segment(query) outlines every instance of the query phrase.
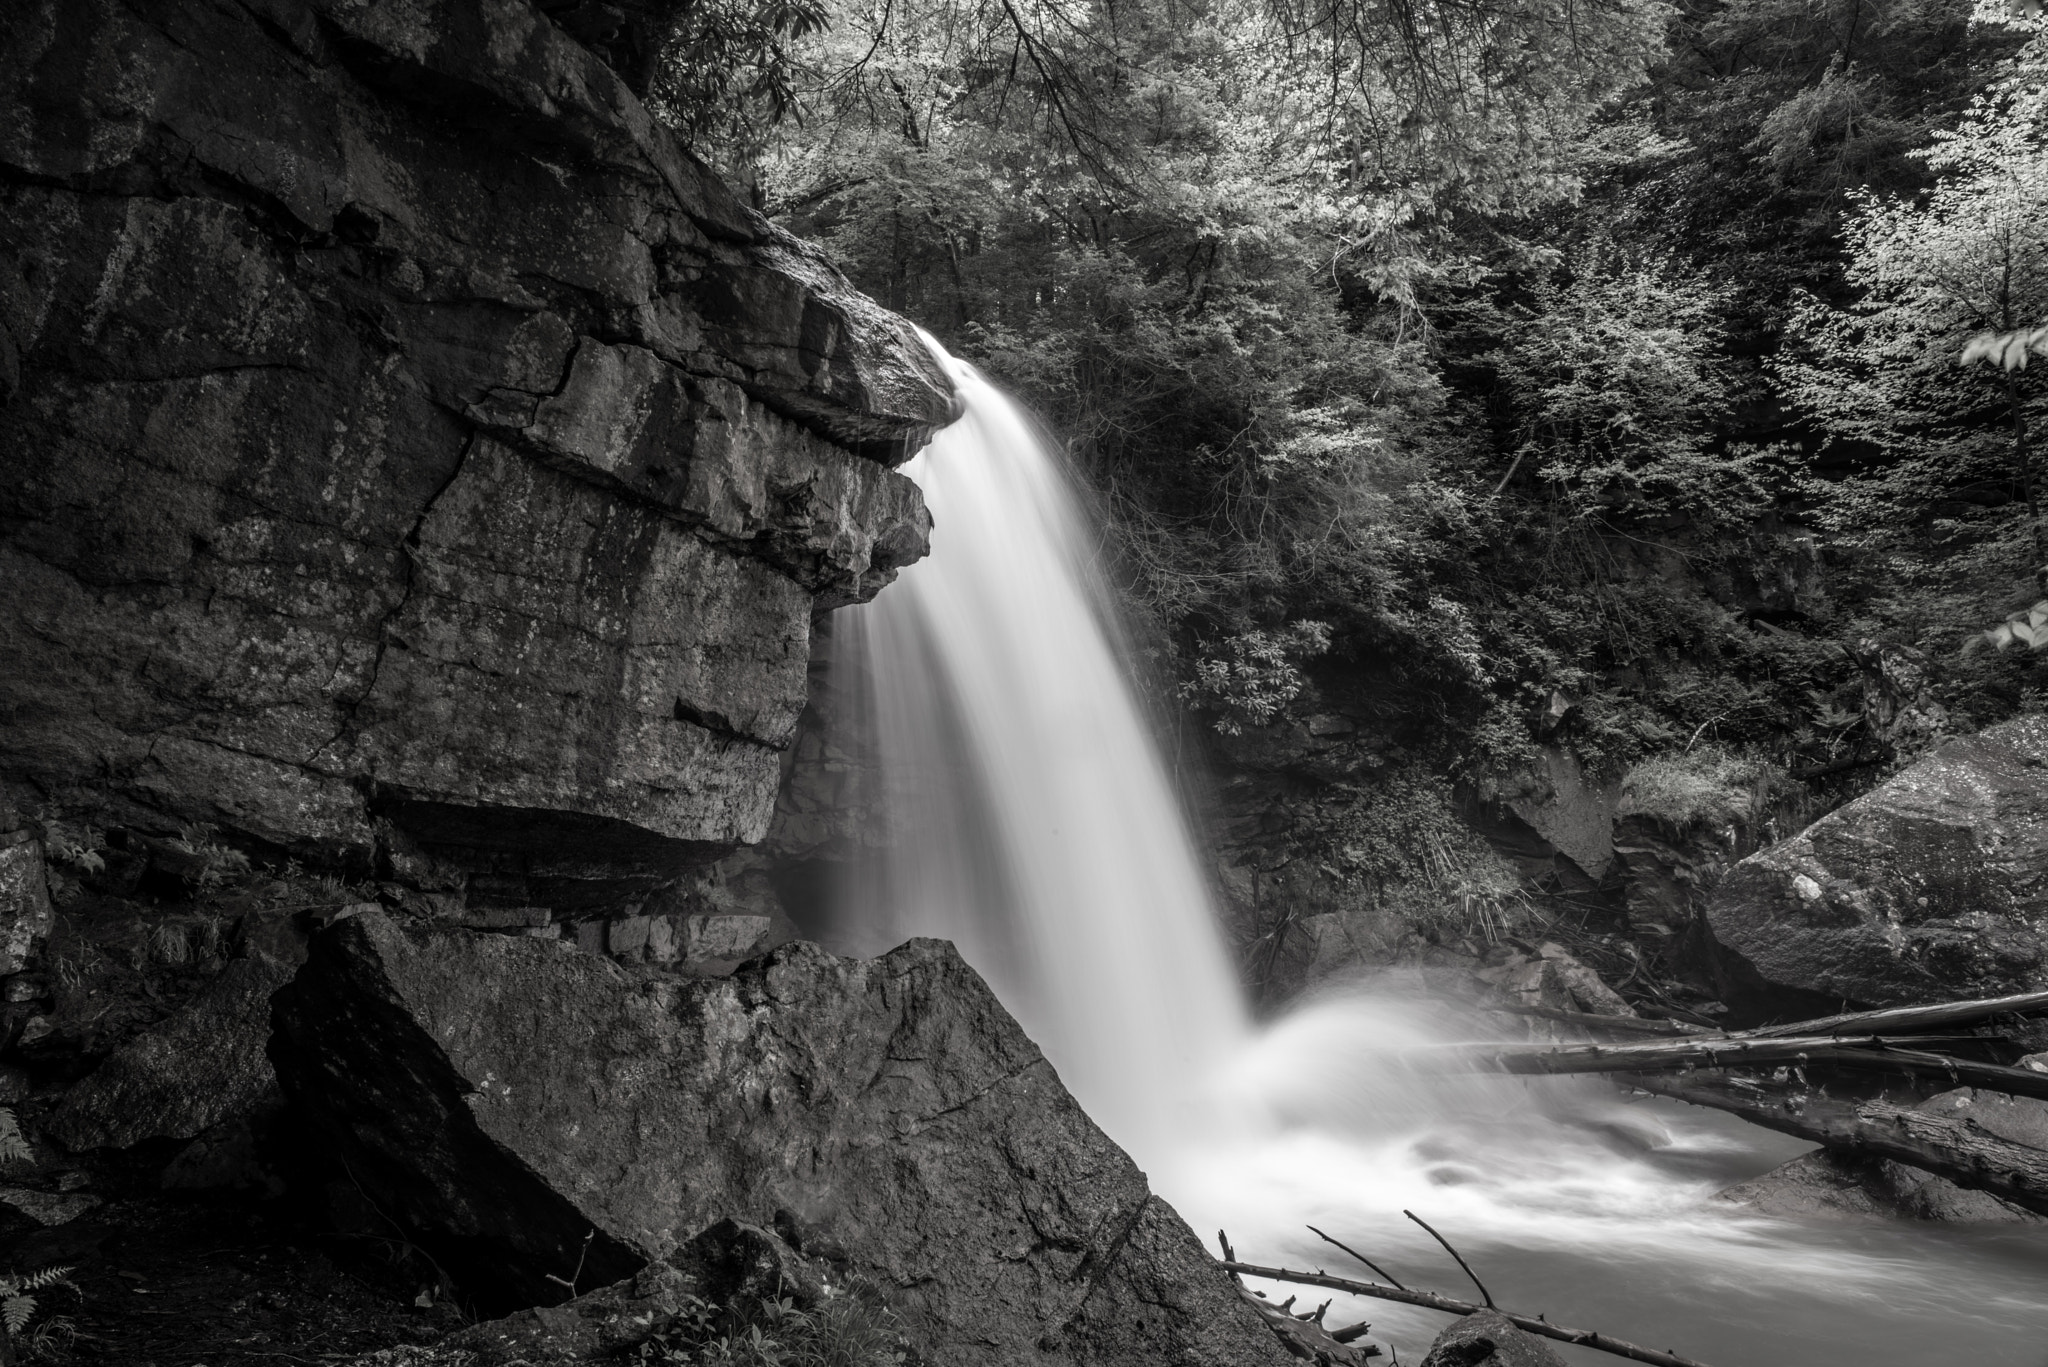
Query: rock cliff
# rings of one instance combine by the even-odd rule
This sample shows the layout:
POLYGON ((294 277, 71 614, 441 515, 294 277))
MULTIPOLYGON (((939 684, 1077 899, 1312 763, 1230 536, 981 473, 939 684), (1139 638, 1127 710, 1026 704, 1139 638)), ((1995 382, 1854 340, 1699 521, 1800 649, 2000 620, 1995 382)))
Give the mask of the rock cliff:
POLYGON ((252 847, 511 905, 611 906, 764 832, 803 698, 812 613, 867 597, 925 549, 929 521, 915 487, 892 470, 949 411, 949 385, 904 325, 855 293, 816 255, 745 208, 662 129, 610 68, 526 4, 484 0, 379 5, 356 0, 24 0, 0 20, 0 496, 0 772, 19 801, 93 807, 103 821, 161 835, 205 823, 252 847))

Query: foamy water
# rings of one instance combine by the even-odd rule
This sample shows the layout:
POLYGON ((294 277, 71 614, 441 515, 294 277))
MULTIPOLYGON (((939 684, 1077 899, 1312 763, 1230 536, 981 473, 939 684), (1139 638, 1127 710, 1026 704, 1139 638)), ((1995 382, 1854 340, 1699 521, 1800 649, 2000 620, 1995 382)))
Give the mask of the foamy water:
MULTIPOLYGON (((843 614, 840 664, 866 687, 890 826, 888 843, 845 893, 839 947, 869 953, 919 933, 953 939, 1044 1049, 1070 1089, 1206 1240, 1225 1227, 1244 1260, 1376 1279, 1304 1228, 1316 1224, 1414 1286, 1468 1298, 1465 1275, 1402 1211, 1414 1210, 1457 1244, 1501 1305, 1733 1367, 1897 1367, 1922 1364, 2048 1367, 2048 1237, 2035 1230, 1790 1222, 1760 1218, 1710 1198, 1807 1147, 1717 1113, 1624 1095, 1599 1079, 1418 1076, 1399 1057, 1406 1046, 1474 1037, 1473 1020, 1406 993, 1397 978, 1360 981, 1254 1030, 1222 944, 1198 855, 1128 678, 1092 538, 1060 463, 1027 416, 969 366, 948 359, 967 411, 907 467, 934 512, 933 553, 870 605, 843 614)), ((1372 1319, 1377 1340, 1415 1364, 1447 1317, 1386 1302, 1338 1299, 1329 1322, 1372 1319)), ((1312 1306, 1326 1293, 1275 1286, 1312 1306)), ((1574 1361, 1620 1360, 1560 1347, 1574 1361)))

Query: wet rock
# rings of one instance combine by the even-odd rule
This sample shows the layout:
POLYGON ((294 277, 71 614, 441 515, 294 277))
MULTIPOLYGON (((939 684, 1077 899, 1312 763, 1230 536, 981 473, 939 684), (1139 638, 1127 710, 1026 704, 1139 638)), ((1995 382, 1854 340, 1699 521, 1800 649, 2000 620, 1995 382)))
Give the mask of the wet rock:
POLYGON ((755 216, 665 131, 621 78, 529 3, 437 0, 395 7, 344 0, 268 0, 257 6, 23 0, 4 19, 11 73, 0 85, 0 387, 0 652, 0 775, 105 802, 109 822, 160 835, 194 822, 332 867, 412 869, 443 892, 469 874, 510 882, 506 903, 618 906, 763 832, 803 694, 812 612, 868 597, 925 550, 929 521, 915 488, 892 469, 951 413, 951 386, 906 324, 859 296, 819 255, 755 216))
POLYGON ((771 934, 772 924, 770 917, 757 915, 728 914, 687 917, 684 923, 683 956, 686 960, 730 960, 744 958, 753 952, 771 934))
POLYGON ((2017 719, 1946 744, 1869 793, 1822 818, 1798 835, 1740 861, 1713 892, 1706 909, 1714 937, 1768 984, 1869 1005, 2000 995, 2048 987, 2048 716, 2017 719))
MULTIPOLYGON (((2013 1205, 1987 1193, 1960 1187, 1948 1180, 1894 1161, 1816 1150, 1751 1181, 1723 1190, 1716 1199, 1750 1207, 1759 1213, 1796 1218, 1876 1218, 1971 1223, 2039 1223, 2046 1217, 2013 1205)), ((1922 1112, 1965 1118, 2002 1139, 2048 1150, 2048 1102, 1964 1087, 1936 1095, 1915 1106, 1922 1112)))
POLYGON ((124 1044, 69 1090, 44 1127, 44 1133, 73 1152, 105 1148, 123 1149, 153 1138, 188 1139, 251 1112, 275 1089, 274 1074, 265 1051, 270 1029, 270 996, 296 972, 295 962, 259 954, 231 962, 176 1014, 124 1044))
POLYGON ((1604 877, 1614 858, 1612 833, 1620 792, 1619 780, 1599 780, 1585 773, 1576 756, 1552 746, 1542 749, 1542 765, 1497 799, 1589 878, 1596 881, 1604 877))
POLYGON ((53 918, 41 845, 25 829, 0 834, 0 975, 18 974, 28 965, 41 941, 50 933, 53 918))
POLYGON ((1186 1228, 1064 1091, 1041 1055, 948 945, 920 940, 873 961, 838 959, 811 945, 791 944, 722 978, 683 977, 576 952, 564 943, 407 930, 373 913, 345 920, 317 940, 307 966, 277 998, 273 1056, 288 1097, 343 1156, 365 1193, 480 1296, 551 1302, 580 1259, 590 1281, 622 1281, 722 1217, 798 1232, 805 1253, 886 1287, 913 1345, 949 1364, 1169 1361, 1196 1366, 1283 1362, 1283 1353, 1186 1228))
POLYGON ((1532 955, 1508 943, 1492 948, 1485 963, 1472 975, 1516 1004, 1601 1015, 1636 1016, 1635 1008, 1605 983, 1597 972, 1555 943, 1543 942, 1532 955))
POLYGON ((66 1224, 103 1204, 102 1198, 87 1194, 40 1191, 29 1187, 0 1187, 0 1203, 20 1212, 44 1227, 54 1227, 66 1224))
POLYGON ((1567 1367, 1562 1358, 1543 1340, 1520 1329, 1498 1313, 1484 1310, 1456 1321, 1435 1340, 1421 1367, 1567 1367))

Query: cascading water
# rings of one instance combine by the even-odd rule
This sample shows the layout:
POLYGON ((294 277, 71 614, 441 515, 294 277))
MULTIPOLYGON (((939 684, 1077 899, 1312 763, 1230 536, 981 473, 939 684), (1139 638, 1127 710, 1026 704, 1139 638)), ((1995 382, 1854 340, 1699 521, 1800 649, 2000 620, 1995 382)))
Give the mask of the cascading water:
MULTIPOLYGON (((1057 458, 1023 413, 968 365, 947 358, 966 412, 907 467, 934 511, 933 555, 838 625, 836 671, 865 691, 891 840, 843 898, 840 947, 869 953, 917 933, 952 938, 1039 1042, 1079 1100, 1150 1172, 1155 1186, 1198 1229, 1228 1228, 1248 1256, 1360 1272, 1303 1228, 1312 1223, 1359 1247, 1406 1280, 1461 1295, 1462 1275, 1401 1212, 1411 1208, 1453 1237, 1501 1302, 1731 1367, 1881 1367, 1923 1364, 2048 1365, 2048 1239, 2031 1228, 1951 1229, 1771 1221, 1708 1201, 1714 1190, 1777 1164, 1805 1147, 1722 1116, 1659 1102, 1627 1104, 1603 1082, 1418 1077, 1398 1064, 1402 1046, 1474 1035, 1475 1024, 1402 989, 1396 975, 1317 1000, 1253 1031, 1211 911, 1197 853, 1129 680, 1090 532, 1057 458)), ((1331 1311, 1370 1319, 1411 1364, 1445 1321, 1431 1312, 1360 1300, 1331 1311)), ((1566 1348, 1575 1363, 1614 1360, 1566 1348)))
POLYGON ((1091 565, 1092 537, 1065 475, 1026 415, 968 365, 951 364, 966 411, 905 468, 924 491, 940 542, 973 549, 929 572, 923 563, 842 627, 849 652, 871 684, 873 726, 895 841, 849 919, 895 940, 919 934, 950 938, 988 979, 1105 1129, 1136 1152, 1183 1122, 1193 1101, 1186 1084, 1210 1072, 1243 1038, 1248 1025, 1188 833, 1116 647, 1112 608, 1091 565))

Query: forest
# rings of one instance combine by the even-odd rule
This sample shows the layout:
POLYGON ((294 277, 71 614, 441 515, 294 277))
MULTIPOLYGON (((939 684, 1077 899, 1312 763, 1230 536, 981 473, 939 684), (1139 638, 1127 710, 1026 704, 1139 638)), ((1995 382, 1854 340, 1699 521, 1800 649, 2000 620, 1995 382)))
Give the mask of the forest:
POLYGON ((2030 8, 1945 0, 1747 0, 1690 4, 1385 0, 885 0, 877 5, 774 0, 687 6, 653 80, 665 117, 779 224, 822 243, 855 280, 1034 405, 1100 502, 1108 557, 1149 649, 1153 680, 1226 766, 1277 719, 1336 695, 1381 739, 1380 763, 1305 843, 1356 886, 1384 889, 1422 878, 1497 901, 1509 881, 1451 814, 1455 789, 1527 767, 1539 746, 1564 749, 1601 776, 1647 771, 1684 791, 1740 784, 1807 817, 1863 789, 1945 736, 2041 709, 2048 676, 2048 565, 2031 440, 2047 404, 2031 348, 2048 309, 2048 42, 2030 8))
POLYGON ((0 1363, 407 1367, 1364 1367, 2040 1365, 2048 1250, 2048 11, 2041 0, 14 0, 0 25, 0 1363))

